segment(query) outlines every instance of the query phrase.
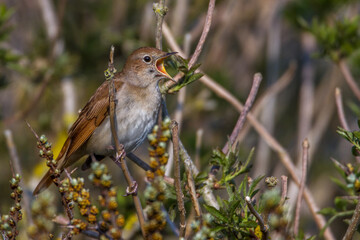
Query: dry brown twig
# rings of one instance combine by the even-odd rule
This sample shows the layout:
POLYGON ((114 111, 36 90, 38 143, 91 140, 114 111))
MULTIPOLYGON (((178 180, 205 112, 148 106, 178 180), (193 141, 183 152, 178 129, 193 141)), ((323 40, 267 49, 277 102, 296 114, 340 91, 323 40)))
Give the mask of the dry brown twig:
POLYGON ((352 75, 350 70, 349 67, 344 59, 343 59, 338 62, 338 64, 339 68, 351 90, 357 98, 359 101, 360 99, 360 90, 353 76, 352 75))
POLYGON ((300 215, 301 203, 303 196, 307 175, 307 164, 309 160, 309 143, 307 139, 306 138, 303 142, 302 146, 303 148, 302 167, 302 176, 299 189, 297 200, 295 216, 294 225, 294 235, 297 236, 299 231, 299 225, 300 215))
POLYGON ((337 109, 337 111, 341 126, 346 130, 349 131, 349 129, 350 129, 345 116, 342 99, 342 96, 340 88, 336 88, 335 91, 335 97, 337 109))
MULTIPOLYGON (((296 168, 289 154, 284 148, 258 121, 250 112, 247 116, 248 121, 254 128, 264 139, 269 145, 279 156, 279 158, 289 173, 291 177, 298 186, 300 185, 299 179, 295 170, 296 168)), ((206 74, 199 80, 204 84, 220 97, 227 101, 240 112, 242 111, 243 105, 228 91, 223 87, 208 76, 206 74)), ((305 187, 304 197, 312 215, 319 229, 321 229, 325 226, 326 222, 325 218, 317 213, 319 209, 314 200, 312 195, 309 190, 305 187)), ((163 29, 164 36, 172 49, 176 51, 182 56, 182 52, 166 24, 164 24, 163 29)), ((335 239, 330 229, 328 227, 324 234, 324 238, 331 240, 335 239)))
POLYGON ((281 178, 281 202, 284 203, 285 203, 287 195, 287 191, 288 177, 284 175, 282 175, 281 178))
MULTIPOLYGON (((10 129, 6 129, 4 132, 6 142, 10 155, 11 159, 9 162, 12 174, 13 179, 14 178, 17 172, 21 177, 23 176, 22 171, 20 160, 20 159, 17 152, 16 146, 13 139, 12 132, 10 129)), ((24 193, 26 194, 21 195, 23 196, 23 202, 24 208, 26 212, 26 218, 28 222, 29 225, 32 225, 33 223, 32 215, 30 207, 31 206, 30 201, 28 194, 24 193)), ((25 190, 26 188, 24 184, 24 180, 19 182, 21 188, 25 190)))
MULTIPOLYGON (((109 98, 110 106, 109 110, 110 114, 110 123, 112 135, 114 139, 115 147, 116 151, 116 155, 112 160, 121 168, 123 172, 128 185, 127 194, 132 195, 139 222, 143 237, 146 238, 145 221, 141 204, 140 200, 137 194, 137 183, 133 179, 128 169, 127 164, 125 158, 125 153, 123 147, 120 143, 117 134, 115 122, 116 120, 116 110, 115 112, 116 104, 116 96, 115 92, 116 90, 114 86, 113 77, 110 78, 111 83, 109 85, 109 98)), ((116 71, 113 62, 114 50, 114 46, 112 46, 110 51, 109 64, 108 69, 113 75, 116 71)))
POLYGON ((233 149, 236 144, 236 139, 237 139, 242 128, 245 122, 247 114, 248 114, 253 104, 258 91, 258 89, 262 80, 262 76, 260 73, 256 73, 253 78, 253 83, 249 94, 242 111, 233 130, 231 136, 230 134, 229 142, 226 143, 222 150, 226 155, 229 150, 229 146, 233 149))
POLYGON ((184 196, 181 187, 181 174, 180 169, 179 148, 179 141, 178 130, 178 126, 176 121, 172 121, 171 128, 172 135, 173 149, 173 154, 175 166, 174 169, 174 176, 175 184, 176 196, 178 205, 178 209, 180 214, 180 220, 179 237, 183 237, 185 236, 186 224, 186 213, 184 205, 184 196))
POLYGON ((262 240, 267 240, 268 238, 268 233, 269 227, 265 224, 263 219, 260 214, 256 211, 251 202, 251 198, 248 196, 246 196, 245 199, 247 205, 250 211, 256 218, 260 227, 260 229, 262 233, 262 240))
POLYGON ((353 215, 348 228, 343 238, 343 240, 349 240, 353 239, 353 236, 355 232, 356 231, 360 221, 360 195, 358 198, 358 202, 357 204, 353 215))

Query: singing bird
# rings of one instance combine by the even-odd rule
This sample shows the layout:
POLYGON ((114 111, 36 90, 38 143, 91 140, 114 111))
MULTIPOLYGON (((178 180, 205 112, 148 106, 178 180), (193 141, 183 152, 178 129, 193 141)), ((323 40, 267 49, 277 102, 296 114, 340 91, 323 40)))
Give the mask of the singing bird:
MULTIPOLYGON (((164 66, 164 60, 176 52, 167 53, 155 48, 148 47, 144 47, 136 50, 128 57, 122 71, 115 74, 114 79, 114 84, 116 91, 116 124, 119 141, 124 147, 126 153, 134 151, 144 140, 149 133, 156 122, 161 104, 161 94, 158 86, 159 80, 166 78, 171 79, 164 66)), ((68 132, 68 136, 57 158, 58 163, 57 168, 61 170, 68 167, 84 156, 92 154, 100 156, 112 156, 115 154, 113 137, 111 133, 109 114, 109 87, 110 81, 105 81, 96 91, 81 111, 77 119, 68 132)), ((50 185, 52 181, 50 171, 48 171, 34 190, 33 194, 35 195, 39 193, 50 185)))

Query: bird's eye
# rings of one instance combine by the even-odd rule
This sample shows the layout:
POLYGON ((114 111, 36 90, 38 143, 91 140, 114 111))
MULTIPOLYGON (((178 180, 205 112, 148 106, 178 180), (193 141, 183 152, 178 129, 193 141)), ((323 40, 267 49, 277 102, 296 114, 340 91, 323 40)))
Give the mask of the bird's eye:
POLYGON ((149 63, 151 61, 151 57, 147 55, 145 56, 144 56, 143 60, 145 61, 143 62, 149 63))

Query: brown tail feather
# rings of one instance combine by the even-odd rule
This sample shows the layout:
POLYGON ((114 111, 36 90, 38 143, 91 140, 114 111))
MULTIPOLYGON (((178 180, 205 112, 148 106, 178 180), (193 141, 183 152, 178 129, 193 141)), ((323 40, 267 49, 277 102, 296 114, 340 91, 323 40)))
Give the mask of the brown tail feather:
POLYGON ((33 195, 37 195, 38 194, 50 186, 52 182, 50 171, 48 171, 43 177, 33 192, 33 195))

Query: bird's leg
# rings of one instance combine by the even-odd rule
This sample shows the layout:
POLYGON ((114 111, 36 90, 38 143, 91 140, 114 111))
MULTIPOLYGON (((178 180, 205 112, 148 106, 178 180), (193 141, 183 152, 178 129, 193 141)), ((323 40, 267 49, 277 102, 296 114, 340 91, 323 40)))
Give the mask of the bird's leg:
POLYGON ((128 158, 141 168, 146 171, 153 171, 155 170, 151 168, 148 164, 138 157, 133 153, 129 152, 131 153, 127 153, 126 156, 128 158))

